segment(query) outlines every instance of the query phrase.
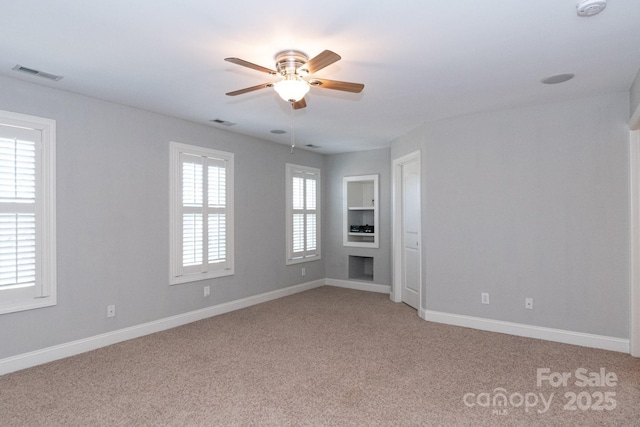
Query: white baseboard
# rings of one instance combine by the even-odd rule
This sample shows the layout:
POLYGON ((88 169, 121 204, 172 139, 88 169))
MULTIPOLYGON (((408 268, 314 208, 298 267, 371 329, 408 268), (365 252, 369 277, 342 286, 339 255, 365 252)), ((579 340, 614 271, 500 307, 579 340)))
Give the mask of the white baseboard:
MULTIPOLYGON (((0 375, 9 373, 79 354, 117 343, 180 326, 193 322, 320 287, 324 285, 388 294, 392 291, 390 286, 371 283, 333 279, 321 279, 217 305, 90 337, 6 358, 0 360, 0 375)), ((421 309, 418 314, 425 320, 440 323, 514 335, 627 353, 630 351, 630 340, 521 324, 439 312, 421 309)))
POLYGON ((325 279, 325 285, 331 286, 365 291, 372 292, 390 294, 391 290, 391 286, 372 283, 368 283, 359 281, 351 281, 335 279, 330 279, 329 278, 325 279))
POLYGON ((322 279, 232 301, 185 313, 130 327, 62 344, 14 356, 0 360, 0 375, 9 373, 79 354, 124 341, 184 325, 193 322, 233 311, 305 291, 325 285, 326 280, 322 279))
POLYGON ((601 349, 625 353, 630 353, 630 341, 626 339, 570 331, 522 324, 447 313, 420 309, 419 316, 425 320, 445 324, 465 327, 487 331, 545 340, 581 346, 601 349))

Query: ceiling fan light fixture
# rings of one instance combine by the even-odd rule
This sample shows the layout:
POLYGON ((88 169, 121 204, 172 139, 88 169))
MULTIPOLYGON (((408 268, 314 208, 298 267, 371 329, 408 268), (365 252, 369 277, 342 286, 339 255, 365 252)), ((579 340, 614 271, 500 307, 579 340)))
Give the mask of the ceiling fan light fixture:
POLYGON ((292 103, 300 101, 309 92, 310 88, 308 83, 297 75, 286 75, 284 79, 274 84, 274 88, 281 98, 286 101, 292 103))
POLYGON ((303 80, 303 76, 317 72, 341 59, 339 55, 327 49, 310 59, 303 52, 295 50, 289 50, 278 53, 275 57, 277 71, 234 57, 225 58, 225 61, 266 73, 272 76, 278 75, 283 79, 275 83, 265 83, 226 93, 227 96, 235 96, 251 92, 272 86, 282 99, 290 103, 293 110, 301 109, 307 106, 304 96, 309 92, 311 86, 319 88, 355 93, 359 93, 364 89, 364 84, 322 79, 303 80))

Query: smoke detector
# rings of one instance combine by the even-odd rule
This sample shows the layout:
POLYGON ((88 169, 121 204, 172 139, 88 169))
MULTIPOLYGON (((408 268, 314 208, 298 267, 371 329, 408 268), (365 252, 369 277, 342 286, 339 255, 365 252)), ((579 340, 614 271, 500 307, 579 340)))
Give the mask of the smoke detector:
POLYGON ((581 0, 576 7, 578 16, 583 17, 588 17, 596 15, 603 11, 606 7, 606 0, 581 0))

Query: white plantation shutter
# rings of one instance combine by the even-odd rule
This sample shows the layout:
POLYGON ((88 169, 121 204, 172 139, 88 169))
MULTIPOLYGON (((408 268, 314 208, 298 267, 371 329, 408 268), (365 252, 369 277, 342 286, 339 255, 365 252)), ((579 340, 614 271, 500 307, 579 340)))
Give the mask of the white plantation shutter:
POLYGON ((225 262, 227 254, 227 245, 226 232, 227 226, 226 215, 226 165, 222 160, 208 159, 208 219, 208 261, 211 265, 216 263, 220 264, 225 262))
POLYGON ((0 289, 8 289, 35 286, 36 278, 36 255, 35 232, 35 214, 16 214, 0 213, 0 289))
POLYGON ((27 122, 18 119, 38 119, 33 117, 4 112, 0 112, 0 313, 4 313, 55 304, 55 268, 52 262, 55 258, 54 250, 46 244, 53 242, 53 221, 47 214, 52 214, 53 165, 53 136, 54 122, 42 119, 47 124, 27 122), (47 185, 42 181, 46 176, 48 180, 47 185))
POLYGON ((316 214, 317 194, 316 190, 317 186, 317 175, 308 173, 307 172, 305 182, 305 217, 306 221, 305 228, 306 233, 305 248, 307 255, 311 254, 315 255, 317 239, 316 214))
POLYGON ((291 257, 302 256, 305 248, 305 219, 304 208, 305 204, 304 189, 304 177, 299 175, 294 171, 292 174, 292 198, 293 232, 292 238, 293 240, 291 257))
POLYGON ((32 131, 33 135, 23 135, 32 140, 23 140, 16 137, 12 138, 0 137, 0 288, 5 289, 35 286, 36 260, 35 229, 35 140, 39 140, 39 135, 32 131))
POLYGON ((175 202, 172 220, 173 225, 172 252, 175 256, 172 261, 171 283, 180 283, 207 278, 233 274, 232 243, 232 182, 233 154, 173 143, 171 144, 172 165, 177 166, 172 176, 172 198, 175 202))
POLYGON ((302 166, 287 164, 287 241, 288 263, 294 263, 320 258, 319 241, 319 187, 320 173, 319 169, 302 166))
POLYGON ((292 253, 290 254, 290 258, 300 257, 304 251, 305 245, 305 231, 304 214, 293 213, 293 218, 292 253))
POLYGON ((203 262, 203 187, 204 182, 203 177, 203 158, 198 156, 192 156, 182 153, 180 159, 182 171, 182 267, 185 268, 195 266, 201 266, 203 262))

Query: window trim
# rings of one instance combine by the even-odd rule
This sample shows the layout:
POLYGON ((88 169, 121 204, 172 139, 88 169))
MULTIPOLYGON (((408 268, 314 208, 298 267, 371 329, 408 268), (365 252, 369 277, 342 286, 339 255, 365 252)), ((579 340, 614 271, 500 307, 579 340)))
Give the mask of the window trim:
POLYGON ((234 154, 229 152, 175 142, 170 142, 170 260, 169 267, 170 272, 169 284, 173 285, 233 275, 235 271, 234 266, 234 154), (226 213, 227 217, 226 238, 227 243, 226 254, 226 268, 195 273, 181 274, 180 261, 183 257, 180 253, 181 247, 181 219, 180 215, 181 209, 181 200, 180 185, 181 181, 180 170, 180 154, 185 154, 212 158, 226 161, 226 213))
POLYGON ((0 299, 0 314, 9 313, 52 306, 57 304, 56 240, 56 120, 0 110, 0 122, 4 125, 30 129, 41 132, 41 138, 39 148, 40 161, 36 172, 39 176, 36 189, 39 193, 36 199, 35 213, 38 218, 36 236, 36 257, 37 281, 35 291, 36 297, 21 298, 6 302, 0 299))
POLYGON ((286 163, 286 265, 291 265, 319 260, 322 259, 321 242, 321 198, 321 170, 317 168, 289 163, 286 163), (316 175, 316 249, 315 254, 301 257, 293 257, 293 173, 300 172, 316 175))

